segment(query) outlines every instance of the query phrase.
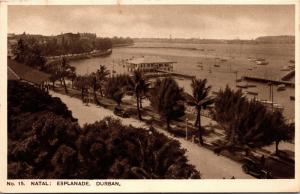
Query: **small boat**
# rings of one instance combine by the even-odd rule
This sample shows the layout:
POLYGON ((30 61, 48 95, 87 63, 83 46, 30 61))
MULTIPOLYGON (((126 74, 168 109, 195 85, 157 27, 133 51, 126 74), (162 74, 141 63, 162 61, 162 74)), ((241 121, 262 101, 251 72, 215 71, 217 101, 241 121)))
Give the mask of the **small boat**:
POLYGON ((286 88, 285 84, 281 84, 277 86, 277 91, 284 91, 286 88))
POLYGON ((290 70, 289 66, 285 66, 280 70, 283 71, 290 71, 290 70))
POLYGON ((248 91, 246 91, 246 94, 255 95, 257 96, 258 94, 258 92, 248 91))
POLYGON ((255 61, 257 65, 266 65, 270 62, 263 61, 259 61, 257 60, 255 61))
POLYGON ((290 96, 290 100, 295 101, 295 96, 290 96))
POLYGON ((265 59, 263 58, 258 58, 254 61, 265 61, 265 59))
POLYGON ((253 69, 252 68, 248 68, 248 70, 252 71, 253 69))
POLYGON ((289 63, 293 63, 294 65, 295 61, 296 60, 289 60, 289 63))
POLYGON ((220 92, 215 91, 212 91, 212 94, 216 95, 220 92))
POLYGON ((273 103, 273 107, 278 110, 281 111, 285 110, 283 109, 285 108, 281 105, 277 103, 273 103))
POLYGON ((236 85, 237 88, 241 88, 245 89, 249 87, 245 84, 240 84, 236 85))
POLYGON ((250 88, 256 87, 256 85, 254 84, 247 84, 247 87, 250 88))
POLYGON ((220 67, 220 65, 216 64, 215 63, 214 67, 220 67))

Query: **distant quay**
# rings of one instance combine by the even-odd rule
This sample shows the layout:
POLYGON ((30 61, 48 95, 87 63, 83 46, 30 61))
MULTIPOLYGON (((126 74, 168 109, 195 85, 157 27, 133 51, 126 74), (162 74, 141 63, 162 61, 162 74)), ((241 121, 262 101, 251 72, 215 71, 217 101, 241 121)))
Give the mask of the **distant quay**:
POLYGON ((55 62, 60 60, 61 58, 65 58, 71 61, 77 60, 86 59, 94 57, 101 57, 110 55, 112 53, 112 49, 107 49, 109 50, 101 51, 93 51, 85 53, 71 54, 62 55, 56 56, 51 56, 45 57, 47 61, 47 63, 55 62))
POLYGON ((295 87, 295 83, 286 81, 276 80, 269 79, 261 77, 253 76, 243 76, 242 78, 246 80, 259 82, 266 83, 279 84, 285 84, 286 86, 295 87))

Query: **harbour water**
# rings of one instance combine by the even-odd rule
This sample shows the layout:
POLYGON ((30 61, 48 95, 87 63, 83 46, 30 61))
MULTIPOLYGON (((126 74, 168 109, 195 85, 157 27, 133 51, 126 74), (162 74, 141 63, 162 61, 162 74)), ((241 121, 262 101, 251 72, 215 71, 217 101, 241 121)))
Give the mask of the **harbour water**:
MULTIPOLYGON (((190 75, 194 75, 198 78, 204 78, 208 79, 208 83, 212 86, 212 91, 217 91, 227 85, 236 89, 236 79, 244 75, 252 75, 264 77, 270 79, 280 80, 286 72, 281 71, 282 67, 288 65, 290 60, 294 60, 294 45, 290 44, 261 44, 257 45, 241 44, 191 44, 169 43, 144 43, 140 42, 131 47, 124 47, 114 48, 111 56, 86 59, 71 62, 71 65, 75 66, 77 74, 87 74, 96 71, 100 65, 106 65, 111 72, 120 73, 128 73, 125 67, 124 60, 134 57, 151 56, 158 56, 178 62, 174 64, 174 71, 190 75), (258 65, 248 59, 250 58, 263 58, 270 63, 267 65, 258 65)), ((287 119, 294 119, 295 106, 295 102, 290 100, 290 96, 295 96, 295 89, 288 87, 283 91, 277 91, 277 86, 274 84, 274 102, 279 104, 284 107, 283 113, 287 119)), ((243 90, 259 94, 255 97, 264 100, 271 100, 270 95, 270 88, 267 84, 259 83, 252 83, 248 82, 248 84, 253 84, 257 87, 248 88, 243 90)), ((186 92, 191 92, 190 83, 189 79, 176 79, 180 86, 182 86, 186 92)), ((249 98, 253 98, 253 95, 248 94, 249 98)), ((290 81, 294 82, 295 78, 290 81)))

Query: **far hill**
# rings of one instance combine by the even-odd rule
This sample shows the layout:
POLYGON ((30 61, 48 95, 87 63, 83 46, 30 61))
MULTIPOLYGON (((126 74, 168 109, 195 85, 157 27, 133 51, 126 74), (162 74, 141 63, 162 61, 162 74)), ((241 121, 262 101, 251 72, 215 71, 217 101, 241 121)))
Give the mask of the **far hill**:
POLYGON ((260 43, 295 43, 295 36, 286 35, 282 35, 280 36, 262 36, 255 39, 255 41, 259 42, 260 43))

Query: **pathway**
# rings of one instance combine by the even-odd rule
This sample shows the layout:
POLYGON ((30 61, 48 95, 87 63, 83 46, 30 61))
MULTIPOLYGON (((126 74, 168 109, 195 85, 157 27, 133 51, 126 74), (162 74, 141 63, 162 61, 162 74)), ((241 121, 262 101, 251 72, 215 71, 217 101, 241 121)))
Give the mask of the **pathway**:
MULTIPOLYGON (((233 176, 236 178, 247 179, 254 178, 248 175, 243 172, 241 168, 241 164, 234 161, 223 156, 218 156, 211 151, 195 144, 182 138, 176 138, 170 135, 169 133, 162 129, 156 129, 160 132, 173 139, 178 140, 181 144, 182 148, 187 150, 186 154, 190 164, 194 165, 198 171, 200 171, 202 178, 211 179, 215 179, 217 178, 222 179, 223 177, 227 178, 231 178, 233 176)), ((79 125, 82 126, 86 123, 93 123, 104 118, 104 117, 109 116, 120 119, 124 125, 132 125, 136 127, 148 127, 145 123, 133 118, 126 118, 126 119, 115 116, 111 110, 106 109, 102 107, 99 107, 93 104, 89 104, 89 106, 84 105, 81 100, 64 95, 60 94, 50 91, 50 94, 54 97, 59 97, 67 106, 71 110, 74 117, 78 119, 79 125)))

